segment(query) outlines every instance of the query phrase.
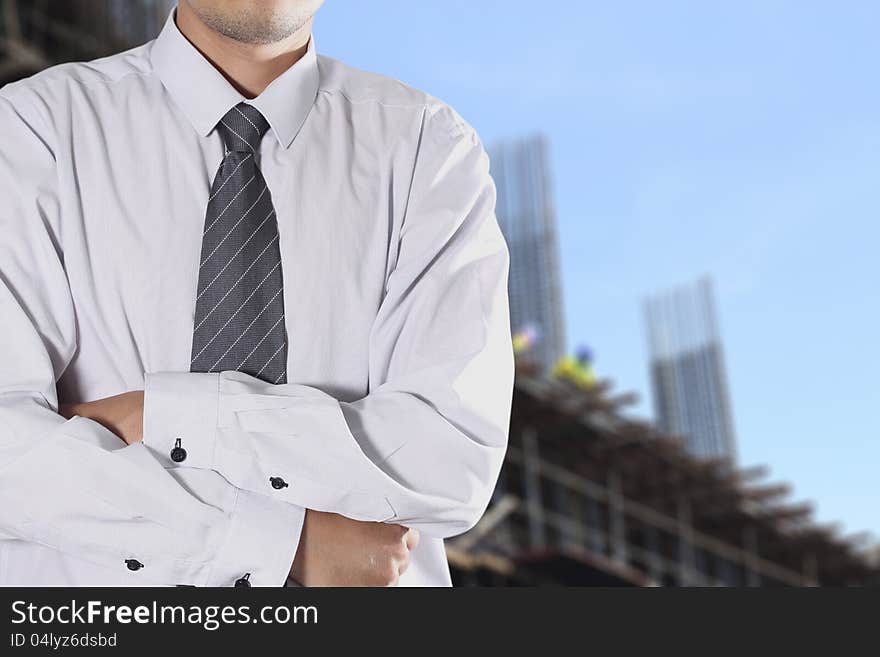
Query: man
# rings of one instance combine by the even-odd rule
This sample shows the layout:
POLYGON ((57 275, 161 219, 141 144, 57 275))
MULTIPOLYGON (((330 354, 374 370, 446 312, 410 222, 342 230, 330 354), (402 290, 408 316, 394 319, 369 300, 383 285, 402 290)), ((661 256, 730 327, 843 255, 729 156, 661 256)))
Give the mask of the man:
POLYGON ((302 585, 447 585, 450 581, 442 540, 474 525, 488 503, 506 448, 512 384, 512 360, 506 292, 508 254, 494 216, 494 191, 484 150, 473 130, 447 105, 393 80, 359 71, 317 54, 310 26, 322 0, 180 0, 154 42, 92 62, 60 65, 0 89, 0 322, 0 582, 12 585, 153 585, 280 586, 290 579, 302 585))

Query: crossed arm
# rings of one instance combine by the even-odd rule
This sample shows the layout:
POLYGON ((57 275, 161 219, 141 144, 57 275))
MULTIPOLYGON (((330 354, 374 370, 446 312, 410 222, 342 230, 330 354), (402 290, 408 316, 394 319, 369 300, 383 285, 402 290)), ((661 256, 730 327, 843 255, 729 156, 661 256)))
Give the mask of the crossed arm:
POLYGON ((227 585, 246 569, 256 584, 280 584, 290 570, 301 583, 389 582, 399 573, 418 534, 446 538, 475 524, 488 502, 506 447, 513 373, 506 294, 508 254, 494 217, 494 194, 485 153, 471 130, 426 126, 391 275, 371 333, 369 394, 355 402, 342 402, 316 388, 294 384, 270 385, 241 373, 146 373, 144 391, 78 406, 60 408, 55 383, 77 350, 75 311, 53 231, 60 232, 52 145, 0 96, 0 121, 11 128, 0 150, 0 190, 8 201, 0 213, 0 305, 6 333, 0 352, 0 537, 39 543, 110 568, 134 552, 151 560, 142 582, 227 585), (169 473, 183 466, 214 472, 236 492, 230 504, 197 499, 169 473), (186 463, 177 464, 168 456, 181 435, 188 453, 186 463), (377 556, 381 566, 373 571, 358 564, 377 556), (42 482, 52 480, 52 496, 42 482))
MULTIPOLYGON (((419 543, 419 531, 390 523, 356 521, 338 514, 307 510, 289 576, 304 586, 394 586, 409 565, 410 553, 419 543)), ((78 416, 90 419, 109 429, 129 446, 143 441, 144 391, 132 391, 96 401, 61 405, 58 413, 69 419, 78 416)))

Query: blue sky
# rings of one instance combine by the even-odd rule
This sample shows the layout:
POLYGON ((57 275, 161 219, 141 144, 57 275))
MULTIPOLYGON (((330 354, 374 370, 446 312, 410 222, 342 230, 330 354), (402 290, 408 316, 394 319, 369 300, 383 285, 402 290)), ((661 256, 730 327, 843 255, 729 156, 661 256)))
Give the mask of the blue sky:
POLYGON ((364 69, 381 72, 425 90, 453 105, 478 131, 485 142, 542 131, 550 140, 560 229, 564 292, 570 345, 586 341, 596 352, 598 373, 643 396, 637 413, 651 413, 640 302, 646 294, 710 273, 715 280, 742 465, 768 464, 773 478, 793 483, 796 498, 815 501, 820 522, 840 522, 844 531, 870 530, 880 536, 880 421, 880 346, 880 263, 880 86, 878 82, 880 3, 764 0, 733 3, 443 0, 327 0, 314 26, 318 50, 364 69))

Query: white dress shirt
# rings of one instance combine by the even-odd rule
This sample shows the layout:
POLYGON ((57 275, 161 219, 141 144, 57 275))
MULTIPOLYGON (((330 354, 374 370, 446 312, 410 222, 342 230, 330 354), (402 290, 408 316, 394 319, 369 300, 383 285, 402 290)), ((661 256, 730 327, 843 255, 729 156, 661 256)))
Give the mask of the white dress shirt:
POLYGON ((449 106, 408 86, 316 54, 312 40, 305 56, 250 102, 270 123, 258 160, 276 208, 284 274, 289 384, 272 385, 240 372, 189 373, 200 246, 210 186, 225 149, 214 126, 229 109, 244 99, 178 30, 173 9, 157 39, 123 53, 85 63, 61 64, 0 89, 0 581, 8 585, 231 585, 247 572, 253 585, 281 586, 295 557, 305 508, 419 528, 423 536, 401 585, 447 585, 450 580, 442 539, 471 528, 488 504, 506 449, 513 375, 507 296, 508 253, 494 215, 495 190, 477 134, 449 106), (145 389, 144 443, 129 446, 93 420, 58 416, 58 403, 93 400, 136 389, 145 389), (181 464, 168 458, 177 438, 188 454, 181 464), (269 481, 276 476, 289 485, 276 490, 269 481))

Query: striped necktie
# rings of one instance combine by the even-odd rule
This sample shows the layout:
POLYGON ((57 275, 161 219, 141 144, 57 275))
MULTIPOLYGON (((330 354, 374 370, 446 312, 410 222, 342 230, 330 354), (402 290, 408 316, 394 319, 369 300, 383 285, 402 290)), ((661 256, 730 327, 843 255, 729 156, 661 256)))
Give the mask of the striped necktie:
POLYGON ((256 162, 261 140, 269 127, 267 121, 255 107, 242 102, 226 114, 216 127, 225 144, 225 155, 213 182, 206 213, 200 261, 192 347, 191 372, 243 371, 270 383, 286 383, 287 342, 284 321, 283 285, 277 221, 269 190, 256 162))

